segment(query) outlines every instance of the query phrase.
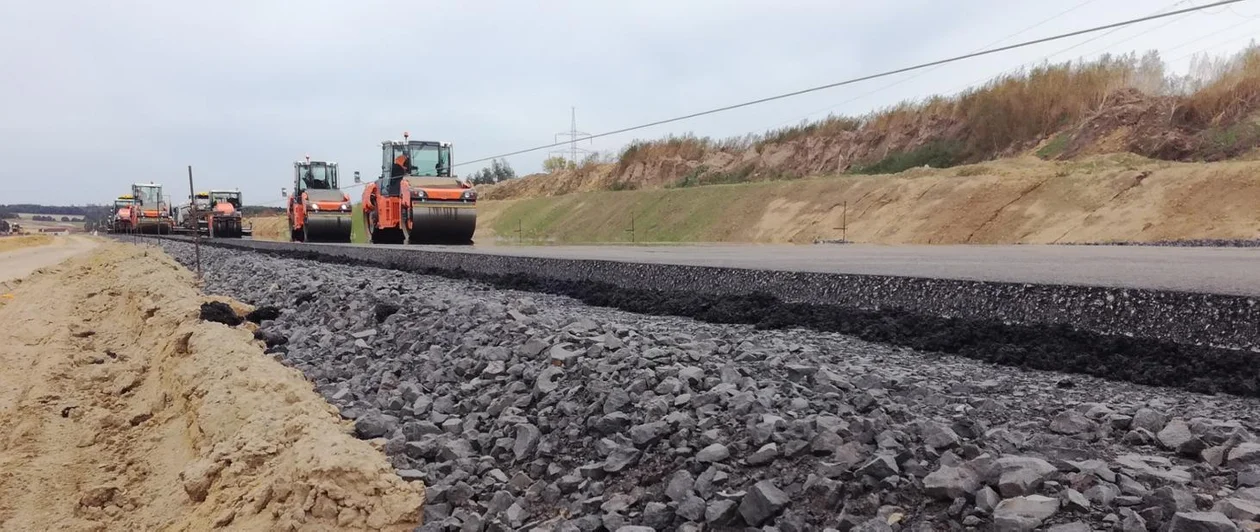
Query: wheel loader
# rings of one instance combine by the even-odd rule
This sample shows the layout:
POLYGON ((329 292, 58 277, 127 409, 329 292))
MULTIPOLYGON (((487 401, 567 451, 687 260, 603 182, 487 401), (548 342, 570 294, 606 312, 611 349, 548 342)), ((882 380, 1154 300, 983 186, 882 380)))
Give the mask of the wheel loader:
POLYGON ((380 244, 471 244, 476 224, 476 208, 477 192, 470 184, 456 178, 452 173, 451 143, 409 140, 409 133, 404 132, 402 141, 382 141, 381 177, 363 188, 363 220, 370 242, 380 244))
POLYGON ((338 242, 347 243, 351 241, 351 204, 349 195, 339 189, 338 165, 334 162, 311 161, 309 155, 304 161, 294 162, 294 187, 291 195, 282 190, 282 195, 287 198, 289 230, 291 241, 312 242, 338 242))
POLYGON ((134 183, 132 187, 132 194, 134 201, 130 214, 132 228, 137 232, 149 234, 171 234, 174 224, 167 202, 162 193, 162 185, 151 183, 134 183))
POLYGON ((131 212, 134 202, 134 197, 128 194, 118 196, 114 202, 113 211, 108 228, 108 233, 123 234, 131 232, 131 212))

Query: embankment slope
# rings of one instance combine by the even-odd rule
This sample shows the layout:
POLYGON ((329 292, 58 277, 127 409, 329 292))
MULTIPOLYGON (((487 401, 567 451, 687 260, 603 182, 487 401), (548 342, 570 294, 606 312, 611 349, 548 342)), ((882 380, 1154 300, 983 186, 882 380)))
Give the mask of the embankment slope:
POLYGON ((355 439, 332 407, 321 399, 299 373, 267 357, 248 329, 200 321, 197 316, 202 301, 192 274, 154 247, 105 244, 98 250, 26 278, 0 306, 0 363, 7 367, 0 394, 0 530, 205 530, 225 525, 237 530, 411 530, 417 525, 425 496, 421 484, 403 482, 371 443, 355 439))
POLYGON ((945 169, 913 169, 894 175, 844 175, 790 180, 647 190, 582 192, 556 196, 481 202, 477 242, 516 241, 519 229, 524 240, 569 243, 629 241, 632 222, 636 242, 716 242, 807 243, 819 239, 839 239, 846 231, 849 241, 888 244, 977 244, 1022 243, 1033 244, 1204 239, 1252 239, 1260 236, 1260 161, 1244 160, 1210 163, 1181 163, 1149 160, 1128 153, 1055 162, 1026 157, 945 169))

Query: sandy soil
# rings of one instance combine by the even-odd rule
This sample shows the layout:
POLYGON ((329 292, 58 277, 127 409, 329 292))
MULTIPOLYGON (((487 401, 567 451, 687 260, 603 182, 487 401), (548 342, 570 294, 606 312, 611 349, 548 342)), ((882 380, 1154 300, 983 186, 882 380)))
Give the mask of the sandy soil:
POLYGON ((7 283, 26 276, 40 268, 57 264, 71 257, 94 248, 98 241, 91 238, 80 236, 62 236, 32 235, 12 238, 29 239, 22 241, 0 240, 0 245, 7 243, 12 245, 7 248, 0 247, 0 283, 7 283))
POLYGON ((105 242, 97 250, 26 278, 0 306, 0 362, 6 369, 0 383, 0 530, 325 530, 411 530, 418 524, 424 500, 423 485, 399 479, 377 448, 350 435, 350 428, 298 373, 267 357, 249 330, 199 321, 196 314, 203 298, 196 289, 194 276, 155 248, 105 242))

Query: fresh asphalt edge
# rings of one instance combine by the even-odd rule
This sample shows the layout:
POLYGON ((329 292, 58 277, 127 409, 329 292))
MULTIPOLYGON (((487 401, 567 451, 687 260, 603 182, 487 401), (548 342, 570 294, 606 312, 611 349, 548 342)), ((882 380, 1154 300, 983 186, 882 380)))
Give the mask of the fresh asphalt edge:
POLYGON ((203 244, 265 253, 270 255, 476 281, 502 288, 565 295, 589 304, 646 314, 683 316, 714 323, 747 324, 769 329, 800 328, 843 333, 866 340, 927 351, 953 354, 1002 365, 1085 374, 1107 379, 1211 393, 1260 396, 1260 364, 1255 364, 1260 328, 1260 310, 1252 297, 1114 288, 965 281, 885 276, 827 274, 510 256, 364 246, 318 246, 261 241, 202 240, 203 244))

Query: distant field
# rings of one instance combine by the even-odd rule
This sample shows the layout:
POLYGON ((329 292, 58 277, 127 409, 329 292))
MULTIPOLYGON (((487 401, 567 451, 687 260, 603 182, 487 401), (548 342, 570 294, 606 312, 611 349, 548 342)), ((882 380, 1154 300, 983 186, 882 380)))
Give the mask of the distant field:
POLYGON ((55 221, 60 222, 62 217, 67 217, 73 220, 78 219, 81 224, 83 220, 82 215, 58 214, 45 214, 23 213, 16 213, 23 221, 32 221, 34 216, 51 216, 55 221))
POLYGON ((19 236, 14 236, 0 237, 0 252, 9 251, 22 248, 49 244, 53 242, 54 237, 49 235, 23 235, 19 236))

